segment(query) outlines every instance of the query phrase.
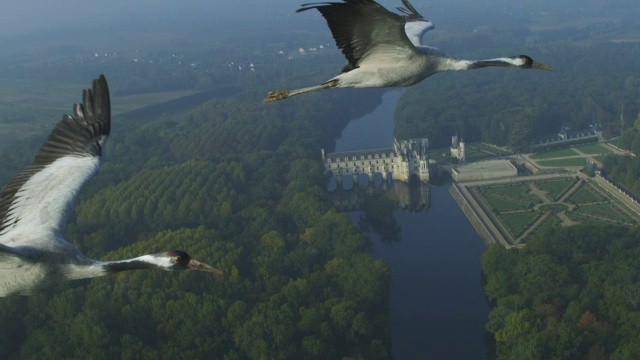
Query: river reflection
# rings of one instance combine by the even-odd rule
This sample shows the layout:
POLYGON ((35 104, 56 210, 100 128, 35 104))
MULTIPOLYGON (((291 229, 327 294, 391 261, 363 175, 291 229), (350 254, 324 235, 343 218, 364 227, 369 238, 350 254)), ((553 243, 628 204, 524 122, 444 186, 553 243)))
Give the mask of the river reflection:
POLYGON ((424 212, 428 209, 430 200, 430 185, 417 181, 410 184, 399 181, 393 181, 389 183, 385 182, 378 186, 371 184, 365 187, 361 186, 357 186, 352 190, 346 191, 339 189, 330 194, 331 199, 335 208, 341 211, 352 211, 365 209, 377 204, 384 198, 391 200, 389 206, 394 206, 409 213, 424 212))
MULTIPOLYGON (((392 282, 391 302, 392 336, 392 353, 395 359, 482 359, 487 357, 484 326, 489 310, 481 286, 480 257, 485 248, 483 243, 449 193, 449 185, 429 186, 424 184, 414 187, 395 182, 383 191, 378 191, 371 184, 364 190, 357 186, 338 199, 337 207, 342 208, 352 220, 368 231, 373 241, 373 256, 387 262, 391 270, 392 282)), ((335 152, 388 147, 393 143, 393 111, 401 92, 392 91, 383 95, 382 102, 374 112, 349 124, 336 144, 335 152)))
POLYGON ((336 209, 345 212, 351 212, 360 211, 362 215, 359 220, 359 226, 368 232, 372 231, 378 234, 383 242, 395 242, 400 240, 400 228, 397 224, 394 213, 396 209, 411 213, 427 212, 430 202, 430 185, 418 181, 407 183, 399 181, 388 182, 382 182, 377 185, 370 184, 366 187, 358 186, 349 191, 339 189, 331 194, 333 205, 336 209))

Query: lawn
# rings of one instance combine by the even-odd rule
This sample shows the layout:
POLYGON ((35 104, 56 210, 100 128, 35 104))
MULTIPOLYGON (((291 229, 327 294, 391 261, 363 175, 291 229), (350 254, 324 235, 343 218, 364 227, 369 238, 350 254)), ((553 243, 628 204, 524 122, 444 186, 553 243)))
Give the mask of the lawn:
POLYGON ((578 215, 592 218, 596 218, 606 220, 613 222, 617 222, 628 223, 633 220, 623 211, 616 206, 610 203, 600 204, 582 206, 579 207, 573 212, 578 215))
POLYGON ((619 222, 614 220, 589 216, 588 216, 583 213, 573 212, 575 213, 567 214, 567 215, 571 220, 579 222, 583 224, 603 224, 608 225, 615 224, 619 224, 619 222))
POLYGON ((507 211, 524 210, 530 208, 530 203, 522 202, 516 200, 494 197, 485 197, 486 201, 491 207, 493 209, 498 213, 507 211))
POLYGON ((534 185, 539 189, 546 192, 550 199, 554 201, 558 200, 575 184, 576 180, 572 178, 558 180, 542 182, 536 182, 534 185))
POLYGON ((538 153, 530 156, 531 159, 544 159, 555 158, 580 155, 572 149, 559 149, 561 150, 549 151, 551 152, 538 153))
POLYGON ((539 198, 533 195, 529 194, 529 190, 527 186, 522 184, 516 185, 489 187, 483 187, 476 189, 476 193, 480 196, 485 199, 485 202, 498 212, 529 209, 531 206, 540 202, 539 198))
POLYGON ((567 159, 546 160, 538 161, 537 163, 542 166, 549 167, 557 167, 580 166, 585 166, 586 162, 585 158, 569 158, 567 159))
POLYGON ((531 235, 526 237, 528 238, 541 233, 547 230, 548 229, 553 228, 560 227, 561 221, 559 217, 554 215, 547 217, 534 231, 529 234, 531 235))
POLYGON ((593 188, 593 186, 589 184, 585 184, 579 188, 570 198, 566 200, 568 203, 577 204, 582 204, 607 201, 607 197, 602 194, 593 188))
POLYGON ((484 143, 475 143, 471 145, 475 149, 481 151, 485 151, 495 155, 492 156, 503 156, 512 154, 512 152, 506 151, 502 149, 497 148, 484 143))
POLYGON ((611 151, 603 146, 599 144, 589 144, 591 145, 586 145, 579 147, 575 148, 578 150, 586 154, 594 155, 595 154, 607 153, 611 153, 611 151))
POLYGON ((511 232, 514 238, 516 238, 522 234, 529 226, 532 222, 536 220, 541 214, 540 212, 530 211, 525 212, 505 214, 499 215, 503 222, 511 232))

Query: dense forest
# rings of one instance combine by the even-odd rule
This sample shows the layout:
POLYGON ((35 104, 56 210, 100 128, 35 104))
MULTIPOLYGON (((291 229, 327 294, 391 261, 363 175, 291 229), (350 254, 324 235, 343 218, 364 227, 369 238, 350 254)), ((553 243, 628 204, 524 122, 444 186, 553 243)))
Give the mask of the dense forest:
POLYGON ((508 250, 500 246, 490 246, 482 258, 482 269, 486 276, 485 293, 493 306, 486 329, 496 337, 498 359, 592 359, 630 360, 640 358, 640 314, 638 306, 640 302, 640 269, 638 259, 640 255, 640 229, 586 226, 562 229, 557 228, 528 242, 525 248, 518 250, 508 250))
MULTIPOLYGON (((266 88, 241 88, 249 79, 236 79, 239 86, 227 96, 218 96, 180 115, 133 117, 124 114, 115 118, 101 173, 84 189, 65 236, 87 255, 103 259, 119 259, 178 248, 225 271, 222 280, 204 274, 139 271, 87 281, 72 282, 30 297, 17 296, 0 299, 0 358, 154 358, 271 359, 304 358, 384 359, 390 355, 390 321, 388 316, 390 277, 387 265, 371 258, 368 238, 346 218, 332 209, 323 189, 325 184, 319 149, 331 143, 334 136, 352 118, 368 112, 380 102, 381 90, 353 94, 353 98, 328 94, 330 101, 318 102, 313 95, 284 105, 264 106, 260 99, 266 88)), ((46 134, 28 140, 2 144, 2 161, 8 170, 19 169, 26 165, 46 134)))

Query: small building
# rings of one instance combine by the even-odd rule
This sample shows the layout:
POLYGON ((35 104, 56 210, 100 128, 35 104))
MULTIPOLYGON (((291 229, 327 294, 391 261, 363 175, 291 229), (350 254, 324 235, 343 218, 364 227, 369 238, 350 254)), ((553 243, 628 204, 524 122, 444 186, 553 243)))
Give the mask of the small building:
POLYGON ((489 160, 454 166, 451 167, 451 176, 455 182, 462 182, 488 180, 513 177, 516 177, 518 173, 517 168, 508 160, 489 160))
POLYGON ((590 125, 589 128, 578 130, 572 130, 568 127, 562 126, 557 134, 543 137, 535 139, 530 145, 530 149, 533 151, 545 150, 577 144, 591 142, 597 142, 603 140, 602 130, 600 125, 596 124, 594 125, 590 125))
POLYGON ((457 159, 459 163, 464 163, 466 160, 466 155, 465 144, 461 136, 460 138, 457 137, 459 136, 455 135, 453 136, 452 137, 452 143, 450 148, 451 158, 457 159))

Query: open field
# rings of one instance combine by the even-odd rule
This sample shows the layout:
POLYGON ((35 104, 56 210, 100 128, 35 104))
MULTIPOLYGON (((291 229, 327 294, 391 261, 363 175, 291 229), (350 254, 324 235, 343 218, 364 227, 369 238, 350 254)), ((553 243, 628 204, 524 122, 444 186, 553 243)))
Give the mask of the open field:
POLYGON ((577 157, 575 158, 558 159, 550 160, 542 160, 537 162, 539 165, 547 167, 562 167, 581 166, 585 166, 586 162, 585 158, 581 157, 577 157))
MULTIPOLYGON (((43 134, 48 133, 64 114, 71 113, 73 104, 81 101, 82 89, 90 84, 61 84, 44 92, 43 90, 22 89, 29 84, 19 83, 15 88, 5 87, 0 89, 0 141, 5 141, 9 139, 23 139, 43 134), (18 91, 9 94, 11 89, 18 91)), ((191 96, 199 92, 191 90, 183 91, 158 92, 112 97, 112 113, 115 118, 119 115, 191 96)))
POLYGON ((535 154, 530 156, 531 159, 549 159, 573 156, 580 155, 572 149, 568 148, 570 149, 563 149, 546 152, 540 153, 535 154))
POLYGON ((542 215, 542 213, 535 211, 528 211, 524 212, 502 214, 498 216, 504 223, 511 232, 513 237, 516 238, 526 231, 530 224, 542 215))
POLYGON ((595 189, 593 186, 589 186, 583 185, 570 197, 567 200, 568 203, 575 204, 586 204, 590 203, 607 201, 607 197, 603 194, 595 189))
POLYGON ((595 220, 608 221, 610 222, 623 224, 630 223, 632 219, 627 213, 623 211, 612 203, 600 203, 591 205, 579 206, 570 216, 577 215, 584 218, 595 220))
POLYGON ((577 150, 586 154, 594 155, 598 154, 607 153, 611 153, 611 150, 599 144, 589 144, 591 145, 587 145, 581 146, 576 148, 577 150))
POLYGON ((554 201, 559 200, 571 186, 575 184, 576 180, 571 178, 567 179, 563 178, 559 180, 548 181, 544 182, 538 182, 534 185, 539 189, 547 193, 548 197, 554 201))
POLYGON ((471 144, 466 144, 467 152, 471 151, 477 153, 483 154, 482 157, 487 157, 504 156, 512 154, 512 152, 483 143, 469 143, 471 144))

